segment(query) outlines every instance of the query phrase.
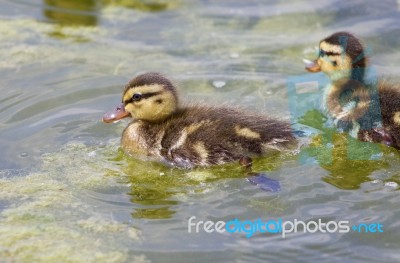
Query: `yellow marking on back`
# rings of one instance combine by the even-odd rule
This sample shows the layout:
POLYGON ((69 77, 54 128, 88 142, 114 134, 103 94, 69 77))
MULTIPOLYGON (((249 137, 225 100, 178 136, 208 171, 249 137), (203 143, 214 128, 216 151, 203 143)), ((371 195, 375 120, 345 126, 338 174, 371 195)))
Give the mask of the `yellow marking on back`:
POLYGON ((393 119, 394 123, 398 125, 400 125, 400 111, 396 112, 395 113, 393 119))
POLYGON ((242 128, 238 126, 235 126, 235 131, 238 136, 240 136, 253 139, 259 139, 261 138, 260 134, 248 128, 242 128))
POLYGON ((194 132, 198 129, 203 125, 204 121, 202 121, 202 122, 194 124, 189 125, 182 129, 181 135, 176 142, 171 148, 170 150, 176 149, 184 145, 188 136, 194 132))
POLYGON ((362 109, 363 109, 367 110, 370 104, 370 101, 360 101, 357 106, 357 108, 362 109))
POLYGON ((201 121, 201 122, 194 124, 192 124, 184 128, 184 130, 186 130, 189 136, 189 134, 191 134, 200 128, 205 122, 206 121, 201 121))
POLYGON ((162 147, 161 143, 165 133, 165 132, 164 128, 157 133, 155 142, 151 151, 154 155, 159 156, 161 158, 162 158, 161 153, 162 147))
POLYGON ((201 159, 201 162, 204 163, 207 161, 208 156, 208 152, 203 142, 199 141, 200 142, 196 142, 193 146, 193 149, 197 152, 201 159))
POLYGON ((184 129, 181 133, 181 135, 174 145, 171 146, 170 151, 174 149, 176 149, 182 146, 183 146, 186 141, 188 135, 186 131, 184 129))

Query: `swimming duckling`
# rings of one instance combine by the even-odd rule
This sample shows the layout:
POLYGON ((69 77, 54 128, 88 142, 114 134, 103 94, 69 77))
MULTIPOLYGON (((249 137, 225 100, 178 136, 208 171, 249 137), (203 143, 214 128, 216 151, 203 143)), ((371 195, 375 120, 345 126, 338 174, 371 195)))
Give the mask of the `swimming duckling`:
POLYGON ((319 56, 315 61, 311 62, 306 61, 306 69, 310 72, 323 72, 329 77, 331 84, 326 88, 323 101, 324 108, 340 129, 347 132, 362 141, 383 143, 400 149, 400 85, 390 83, 384 80, 370 80, 367 76, 368 59, 363 45, 359 39, 352 34, 347 32, 338 32, 320 41, 319 48, 319 56))
POLYGON ((105 123, 114 122, 126 117, 132 117, 133 121, 123 131, 121 143, 125 152, 130 155, 144 155, 176 167, 191 168, 197 166, 207 166, 235 161, 239 161, 244 166, 250 165, 252 156, 258 156, 266 154, 271 151, 282 150, 296 143, 289 123, 257 114, 243 111, 237 108, 196 105, 192 106, 181 106, 178 102, 178 97, 176 89, 170 80, 158 73, 146 73, 136 77, 127 84, 123 93, 121 105, 102 116, 105 123))

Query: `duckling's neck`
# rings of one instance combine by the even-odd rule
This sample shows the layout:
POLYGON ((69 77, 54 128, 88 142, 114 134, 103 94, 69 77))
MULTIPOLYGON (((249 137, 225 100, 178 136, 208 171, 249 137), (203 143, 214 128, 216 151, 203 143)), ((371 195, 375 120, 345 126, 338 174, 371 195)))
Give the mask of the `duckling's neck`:
POLYGON ((350 79, 353 80, 360 81, 358 82, 364 83, 365 72, 366 68, 364 67, 360 67, 358 68, 354 68, 352 69, 350 79))
POLYGON ((167 122, 172 119, 177 117, 178 116, 183 115, 181 114, 185 111, 184 110, 183 108, 178 108, 176 109, 168 115, 164 116, 166 117, 155 119, 156 120, 148 119, 137 119, 133 121, 136 122, 141 122, 142 124, 155 125, 161 124, 167 122))
POLYGON ((365 82, 364 76, 365 78, 365 68, 353 68, 353 69, 349 71, 347 70, 338 70, 329 74, 329 78, 332 84, 333 83, 341 82, 344 80, 354 80, 363 83, 365 82))

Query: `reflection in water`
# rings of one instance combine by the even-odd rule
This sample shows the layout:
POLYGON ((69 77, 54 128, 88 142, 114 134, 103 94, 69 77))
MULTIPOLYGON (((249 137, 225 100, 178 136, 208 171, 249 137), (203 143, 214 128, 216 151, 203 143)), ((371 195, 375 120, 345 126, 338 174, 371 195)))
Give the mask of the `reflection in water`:
MULTIPOLYGON (((180 198, 185 198, 185 195, 192 193, 205 193, 215 186, 214 182, 222 179, 235 178, 242 178, 246 176, 246 172, 240 167, 238 163, 234 163, 208 168, 202 168, 187 170, 170 168, 158 163, 137 160, 126 156, 121 150, 113 160, 114 161, 128 164, 123 168, 123 172, 126 176, 122 178, 124 184, 128 183, 131 189, 129 193, 131 202, 135 205, 135 210, 131 214, 133 218, 162 219, 172 218, 180 202, 180 198)), ((278 169, 282 164, 282 155, 277 153, 265 158, 256 159, 253 166, 255 171, 270 171, 278 169)))
POLYGON ((100 18, 100 8, 113 5, 125 7, 138 10, 144 12, 158 12, 176 8, 180 6, 181 0, 172 1, 160 0, 142 1, 144 0, 128 0, 130 1, 122 0, 43 0, 43 15, 52 22, 56 23, 58 26, 54 27, 52 32, 48 33, 49 36, 60 39, 70 38, 75 42, 86 42, 90 40, 82 35, 75 36, 65 32, 63 28, 65 26, 75 26, 73 27, 84 26, 86 27, 91 26, 93 27, 98 25, 100 18))
POLYGON ((148 12, 158 12, 174 8, 180 5, 180 0, 175 1, 173 0, 140 0, 104 0, 101 2, 105 5, 115 5, 138 10, 148 12))
POLYGON ((96 26, 98 21, 96 12, 97 8, 97 0, 44 0, 44 8, 43 12, 44 16, 53 21, 61 25, 76 26, 96 26))
POLYGON ((327 128, 323 126, 327 118, 316 110, 311 110, 299 119, 299 123, 310 126, 323 132, 313 137, 310 145, 302 150, 301 155, 302 159, 310 157, 317 161, 320 166, 329 172, 329 175, 325 176, 322 180, 341 189, 359 189, 362 183, 374 180, 369 176, 375 171, 388 168, 390 162, 387 157, 390 155, 400 155, 394 148, 390 148, 382 145, 358 141, 357 139, 351 137, 347 134, 339 133, 333 128, 327 128))
POLYGON ((339 188, 348 190, 353 189, 359 189, 361 184, 373 180, 370 176, 373 172, 390 167, 389 166, 389 162, 385 160, 385 156, 391 149, 387 149, 386 154, 382 151, 382 155, 379 156, 379 160, 373 160, 374 152, 372 147, 377 145, 357 141, 353 138, 345 134, 332 134, 332 145, 329 146, 318 144, 318 156, 317 158, 321 167, 329 171, 329 175, 322 178, 322 180, 339 188), (358 150, 351 158, 348 149, 354 149, 358 150), (330 162, 326 162, 325 158, 327 154, 331 155, 330 162), (365 158, 365 154, 370 155, 370 159, 365 158))
POLYGON ((96 0, 44 0, 43 9, 44 7, 43 13, 46 18, 61 25, 74 26, 96 26, 98 23, 98 14, 97 10, 101 7, 111 5, 120 6, 147 12, 158 12, 176 8, 182 4, 180 0, 175 1, 157 0, 104 0, 100 1, 96 0))

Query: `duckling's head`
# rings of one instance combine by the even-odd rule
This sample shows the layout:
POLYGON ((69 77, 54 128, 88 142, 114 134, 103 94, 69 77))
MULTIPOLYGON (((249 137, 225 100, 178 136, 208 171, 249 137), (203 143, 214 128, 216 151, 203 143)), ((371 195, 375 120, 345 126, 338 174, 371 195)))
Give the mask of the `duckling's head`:
POLYGON ((177 110, 178 104, 177 92, 172 83, 166 78, 160 74, 151 72, 140 75, 136 77, 127 84, 123 93, 122 99, 122 103, 112 111, 106 113, 103 117, 103 121, 107 123, 114 122, 126 117, 131 117, 135 119, 150 122, 159 122, 166 119, 177 110))
POLYGON ((359 39, 352 34, 347 32, 338 32, 320 41, 318 58, 315 61, 306 63, 306 69, 310 72, 316 72, 323 71, 333 82, 341 79, 352 79, 362 81, 367 63, 367 58, 362 44, 359 39))

